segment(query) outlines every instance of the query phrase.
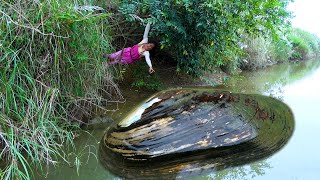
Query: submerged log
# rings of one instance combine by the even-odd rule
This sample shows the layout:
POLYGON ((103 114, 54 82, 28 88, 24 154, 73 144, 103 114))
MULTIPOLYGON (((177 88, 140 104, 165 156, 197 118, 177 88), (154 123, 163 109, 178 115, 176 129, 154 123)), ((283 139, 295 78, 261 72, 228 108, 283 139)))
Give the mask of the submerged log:
POLYGON ((107 129, 100 145, 100 161, 109 171, 119 176, 130 179, 171 179, 187 177, 207 172, 248 163, 265 158, 273 154, 283 147, 292 135, 294 128, 294 119, 290 108, 285 104, 273 98, 260 95, 248 94, 239 94, 218 90, 202 90, 180 89, 161 92, 155 95, 136 109, 123 120, 115 123, 107 129))

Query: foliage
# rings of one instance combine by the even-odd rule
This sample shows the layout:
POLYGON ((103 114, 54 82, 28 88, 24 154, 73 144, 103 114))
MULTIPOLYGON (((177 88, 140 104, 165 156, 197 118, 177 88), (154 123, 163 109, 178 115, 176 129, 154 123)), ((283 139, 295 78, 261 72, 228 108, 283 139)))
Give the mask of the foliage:
POLYGON ((287 32, 285 31, 283 32, 279 31, 279 38, 272 38, 272 44, 271 55, 270 53, 271 59, 275 62, 287 62, 290 57, 292 53, 292 46, 288 39, 288 38, 286 35, 287 32))
POLYGON ((254 36, 251 36, 243 38, 245 40, 244 44, 245 44, 244 48, 245 56, 243 60, 242 61, 242 69, 250 69, 250 70, 258 68, 263 68, 266 64, 271 63, 271 59, 270 56, 272 47, 271 40, 268 39, 261 36, 256 37, 254 36))
POLYGON ((320 52, 320 38, 315 35, 298 28, 292 28, 289 35, 288 36, 289 40, 292 45, 293 51, 292 56, 289 58, 294 59, 304 59, 309 58, 314 56, 318 56, 320 52))
POLYGON ((298 28, 292 28, 290 33, 289 35, 289 39, 293 47, 293 53, 291 57, 291 59, 304 59, 315 56, 319 55, 320 51, 320 45, 319 47, 320 38, 315 35, 298 28))
POLYGON ((291 57, 289 58, 294 59, 305 59, 307 56, 309 52, 309 50, 308 46, 304 40, 300 37, 296 36, 291 36, 290 39, 291 42, 293 47, 293 52, 291 57))
POLYGON ((243 35, 242 41, 240 44, 244 52, 241 58, 241 63, 240 65, 242 69, 253 70, 257 68, 263 68, 270 65, 280 62, 284 62, 288 60, 291 55, 292 51, 292 47, 286 36, 286 27, 284 31, 277 31, 278 36, 273 38, 270 34, 266 34, 263 36, 253 36, 243 35))
POLYGON ((132 82, 131 86, 134 87, 141 89, 142 88, 149 90, 161 90, 163 89, 163 85, 158 76, 157 75, 157 74, 148 75, 146 71, 146 67, 145 66, 141 64, 137 64, 133 69, 133 77, 134 81, 132 82))
POLYGON ((0 159, 6 162, 5 167, 1 167, 0 175, 6 179, 29 179, 32 175, 30 171, 30 162, 42 170, 42 164, 56 163, 57 156, 64 158, 63 146, 67 144, 73 144, 74 130, 79 130, 79 124, 70 120, 72 119, 77 121, 90 114, 92 109, 110 100, 116 101, 121 95, 110 74, 103 64, 101 57, 103 53, 111 52, 109 37, 105 35, 108 14, 100 12, 101 8, 96 6, 92 6, 86 1, 51 0, 35 1, 7 1, 1 0, 0 7, 0 130, 0 159))
POLYGON ((266 32, 270 32, 272 36, 276 36, 276 31, 285 24, 286 20, 291 14, 285 9, 290 0, 261 1, 251 0, 247 1, 225 0, 218 0, 214 1, 204 0, 166 0, 162 1, 156 0, 123 0, 120 10, 126 16, 129 21, 134 21, 136 16, 144 17, 150 15, 148 20, 153 23, 154 35, 159 37, 162 41, 162 47, 172 51, 175 58, 178 63, 178 70, 183 70, 191 74, 196 75, 201 74, 203 70, 210 70, 210 68, 223 65, 235 60, 229 58, 242 52, 238 44, 241 38, 241 34, 260 35, 266 32), (211 49, 212 55, 209 59, 203 55, 204 49, 211 49))
POLYGON ((319 52, 320 50, 319 43, 318 45, 319 40, 319 36, 318 38, 315 34, 312 34, 308 32, 298 28, 295 28, 294 31, 295 34, 303 39, 306 43, 309 49, 312 54, 312 56, 315 52, 319 52))
POLYGON ((277 32, 278 34, 277 38, 271 36, 267 34, 263 36, 242 36, 243 40, 240 44, 244 51, 241 58, 241 63, 240 65, 242 69, 253 70, 257 68, 262 68, 270 64, 287 61, 290 59, 306 59, 315 56, 319 55, 319 43, 320 39, 317 36, 302 30, 288 26, 277 32))

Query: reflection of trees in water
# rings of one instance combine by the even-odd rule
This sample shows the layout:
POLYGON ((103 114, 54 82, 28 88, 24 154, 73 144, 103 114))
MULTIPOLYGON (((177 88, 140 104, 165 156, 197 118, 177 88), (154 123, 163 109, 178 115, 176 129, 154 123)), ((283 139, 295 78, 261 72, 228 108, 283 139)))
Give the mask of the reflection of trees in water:
POLYGON ((319 68, 320 64, 320 60, 309 60, 307 61, 299 62, 292 65, 291 64, 292 70, 292 74, 290 79, 294 81, 297 80, 301 79, 306 76, 311 74, 316 70, 319 68))
POLYGON ((277 84, 273 84, 271 87, 267 88, 265 89, 267 89, 265 93, 262 94, 275 98, 279 100, 283 100, 284 94, 284 85, 281 83, 275 83, 277 84))
POLYGON ((221 180, 232 179, 230 180, 237 179, 251 179, 255 177, 264 175, 265 174, 265 170, 270 169, 272 168, 270 164, 264 160, 263 161, 259 161, 246 166, 245 166, 230 168, 210 174, 206 176, 206 179, 215 180, 221 180))
POLYGON ((257 93, 267 95, 274 97, 278 99, 283 99, 283 87, 287 85, 303 78, 311 74, 320 67, 320 60, 309 60, 301 62, 293 63, 286 63, 277 65, 253 72, 243 72, 239 77, 239 75, 232 78, 226 83, 226 87, 232 91, 236 92, 247 93, 257 93))
POLYGON ((305 61, 287 65, 282 65, 283 68, 279 69, 275 69, 277 73, 278 71, 279 73, 279 78, 272 83, 267 82, 265 87, 264 90, 264 94, 275 98, 283 101, 284 87, 285 86, 301 79, 312 74, 315 70, 319 69, 320 61, 310 60, 309 61, 305 61), (283 70, 284 66, 287 66, 286 71, 283 70))

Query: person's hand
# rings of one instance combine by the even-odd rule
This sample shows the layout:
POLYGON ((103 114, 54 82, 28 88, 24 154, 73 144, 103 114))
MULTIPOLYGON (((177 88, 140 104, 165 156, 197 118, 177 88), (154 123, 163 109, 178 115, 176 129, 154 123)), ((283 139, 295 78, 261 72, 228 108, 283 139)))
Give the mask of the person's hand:
POLYGON ((149 73, 151 74, 155 72, 155 71, 151 66, 149 69, 149 73))

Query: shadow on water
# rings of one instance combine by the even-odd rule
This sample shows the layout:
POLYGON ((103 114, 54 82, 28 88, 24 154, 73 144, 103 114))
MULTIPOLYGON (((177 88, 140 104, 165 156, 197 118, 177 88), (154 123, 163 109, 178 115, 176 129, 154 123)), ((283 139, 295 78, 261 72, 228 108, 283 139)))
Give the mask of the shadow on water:
POLYGON ((118 176, 128 179, 161 179, 183 179, 214 171, 219 171, 224 169, 249 163, 268 157, 283 147, 292 135, 294 128, 293 114, 287 105, 273 98, 251 94, 238 94, 225 91, 210 89, 204 90, 184 89, 165 91, 158 93, 135 110, 126 118, 119 122, 114 123, 107 131, 100 145, 100 160, 107 169, 118 176))

